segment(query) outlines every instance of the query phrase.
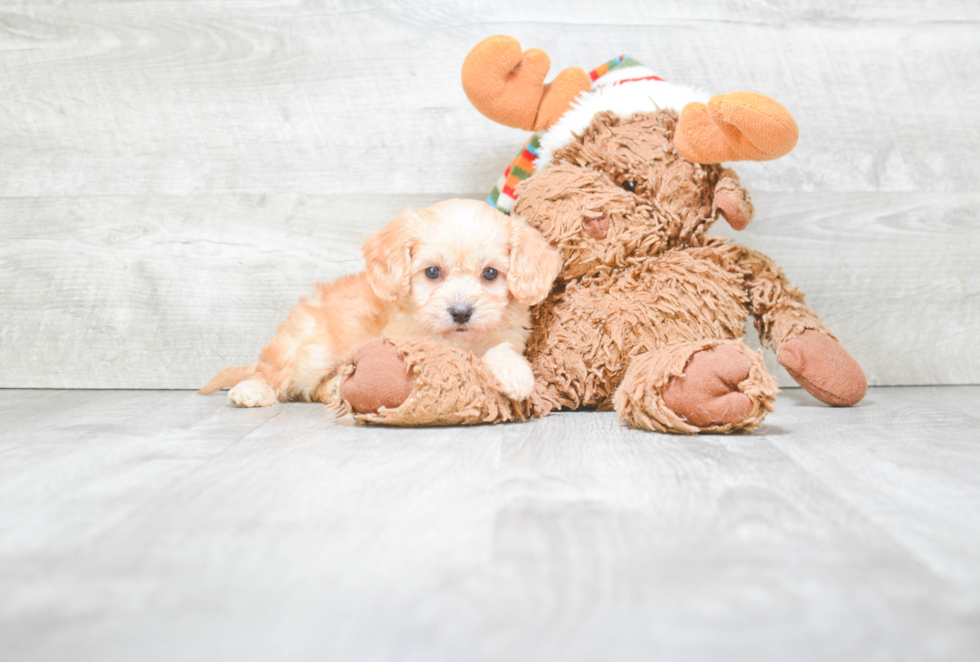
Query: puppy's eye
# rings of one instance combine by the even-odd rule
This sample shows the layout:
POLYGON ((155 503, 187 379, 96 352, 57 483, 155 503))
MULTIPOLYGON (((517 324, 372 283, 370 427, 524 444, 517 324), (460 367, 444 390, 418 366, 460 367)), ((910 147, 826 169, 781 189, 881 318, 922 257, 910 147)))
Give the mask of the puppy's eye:
POLYGON ((624 181, 621 186, 625 190, 634 194, 636 190, 636 183, 632 181, 624 181))
POLYGON ((483 278, 488 281, 492 281, 496 279, 498 275, 498 271, 493 268, 486 268, 483 273, 483 278))
POLYGON ((439 278, 441 274, 440 268, 436 267, 429 267, 425 269, 425 274, 427 278, 434 280, 439 278))

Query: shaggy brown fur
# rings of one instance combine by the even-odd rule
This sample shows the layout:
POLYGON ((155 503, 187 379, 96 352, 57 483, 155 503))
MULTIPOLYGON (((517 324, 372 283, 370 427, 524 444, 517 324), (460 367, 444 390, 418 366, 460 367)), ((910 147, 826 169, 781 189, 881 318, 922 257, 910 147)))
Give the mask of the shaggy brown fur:
POLYGON ((678 115, 670 110, 621 118, 609 112, 598 113, 580 137, 555 153, 551 164, 522 182, 514 210, 561 251, 565 262, 551 295, 534 309, 526 354, 538 383, 527 411, 502 402, 491 377, 421 340, 397 348, 414 372, 415 385, 405 404, 361 419, 396 424, 473 423, 521 419, 563 409, 586 407, 617 410, 622 421, 634 427, 676 433, 723 432, 754 429, 772 408, 777 388, 759 353, 750 351, 741 340, 747 315, 752 314, 763 344, 793 359, 793 376, 816 396, 833 404, 854 404, 867 388, 862 371, 785 278, 783 271, 762 253, 704 234, 720 214, 738 230, 751 220, 753 204, 734 173, 718 165, 690 164, 675 153, 672 139, 678 115))
POLYGON ((470 352, 438 343, 428 337, 373 340, 355 352, 353 359, 344 369, 344 402, 340 414, 351 413, 361 422, 402 426, 425 425, 453 425, 491 423, 526 419, 529 415, 529 403, 511 400, 499 392, 494 374, 470 352), (371 384, 360 385, 366 380, 373 380, 377 375, 365 375, 364 357, 389 365, 381 381, 400 380, 406 368, 411 376, 410 393, 401 405, 393 409, 372 406, 360 407, 347 393, 367 390, 371 384))

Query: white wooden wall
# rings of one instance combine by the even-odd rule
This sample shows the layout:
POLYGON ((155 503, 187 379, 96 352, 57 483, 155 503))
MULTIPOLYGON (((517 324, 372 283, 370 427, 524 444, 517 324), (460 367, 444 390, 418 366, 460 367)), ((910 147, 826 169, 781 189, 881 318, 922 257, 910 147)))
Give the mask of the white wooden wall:
POLYGON ((314 282, 361 269, 359 247, 364 233, 382 227, 402 205, 423 205, 451 196, 482 198, 524 139, 525 132, 494 125, 470 107, 459 85, 460 64, 470 48, 487 35, 505 33, 551 54, 554 72, 573 64, 587 69, 627 52, 671 80, 700 84, 715 91, 756 90, 772 95, 795 113, 802 132, 799 147, 782 161, 737 166, 756 201, 757 219, 739 240, 774 256, 865 368, 872 384, 978 383, 980 311, 980 3, 964 0, 854 3, 848 0, 595 2, 410 2, 136 1, 75 3, 3 2, 0 17, 0 387, 198 388, 220 367, 251 362, 291 306, 314 282))

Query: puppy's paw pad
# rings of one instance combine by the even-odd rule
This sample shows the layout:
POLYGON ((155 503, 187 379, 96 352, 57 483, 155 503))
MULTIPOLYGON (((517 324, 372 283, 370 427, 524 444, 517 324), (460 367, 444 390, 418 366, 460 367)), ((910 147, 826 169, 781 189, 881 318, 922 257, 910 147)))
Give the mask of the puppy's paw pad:
POLYGON ((237 407, 260 407, 269 406, 277 403, 275 391, 268 384, 263 381, 253 379, 249 379, 239 383, 229 391, 228 398, 231 403, 237 407))

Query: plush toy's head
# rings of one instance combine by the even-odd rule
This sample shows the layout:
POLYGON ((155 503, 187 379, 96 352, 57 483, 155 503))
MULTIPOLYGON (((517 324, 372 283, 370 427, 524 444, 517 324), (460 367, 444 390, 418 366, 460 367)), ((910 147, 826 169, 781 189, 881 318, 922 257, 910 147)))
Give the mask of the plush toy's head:
POLYGON ((518 186, 514 212, 522 216, 563 253, 564 265, 561 278, 568 279, 626 266, 630 258, 651 256, 677 246, 695 244, 715 219, 714 194, 722 169, 716 165, 693 164, 679 157, 673 147, 673 135, 678 116, 673 111, 632 114, 623 120, 608 110, 597 114, 583 132, 552 155, 551 165, 536 172, 518 186))
POLYGON ((798 130, 791 114, 777 102, 758 93, 738 92, 712 97, 698 88, 667 82, 627 55, 613 59, 587 74, 577 67, 564 70, 547 86, 543 82, 550 63, 546 54, 535 49, 522 52, 517 41, 504 35, 487 38, 471 51, 463 67, 463 88, 476 108, 498 123, 537 131, 506 170, 487 201, 505 213, 518 212, 564 253, 563 280, 624 267, 631 258, 647 257, 674 247, 696 245, 719 213, 736 229, 743 229, 752 216, 751 204, 734 174, 718 165, 722 161, 775 159, 787 153, 796 145, 798 130))

